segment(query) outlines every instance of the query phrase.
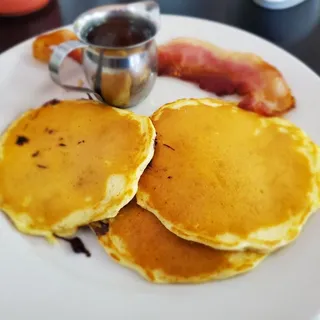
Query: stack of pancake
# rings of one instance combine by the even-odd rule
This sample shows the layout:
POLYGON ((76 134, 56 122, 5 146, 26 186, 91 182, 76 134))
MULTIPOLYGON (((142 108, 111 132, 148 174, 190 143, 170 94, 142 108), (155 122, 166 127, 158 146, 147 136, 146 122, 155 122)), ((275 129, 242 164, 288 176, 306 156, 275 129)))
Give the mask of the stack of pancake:
POLYGON ((252 269, 270 253, 296 239, 311 213, 320 207, 320 150, 302 130, 285 120, 278 118, 264 118, 254 113, 242 110, 232 103, 211 99, 184 99, 162 106, 149 118, 104 106, 92 101, 73 101, 55 102, 28 112, 12 124, 2 138, 0 145, 0 206, 12 220, 20 231, 45 236, 52 240, 55 235, 72 235, 79 226, 90 224, 101 244, 114 260, 137 271, 148 280, 159 283, 196 282, 227 278, 252 269))

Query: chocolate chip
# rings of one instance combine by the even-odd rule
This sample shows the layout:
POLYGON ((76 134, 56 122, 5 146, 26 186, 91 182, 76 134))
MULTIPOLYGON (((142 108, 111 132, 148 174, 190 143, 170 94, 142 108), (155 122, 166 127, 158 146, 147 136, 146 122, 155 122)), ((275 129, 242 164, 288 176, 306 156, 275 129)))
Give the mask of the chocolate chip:
POLYGON ((85 246, 83 242, 79 237, 69 238, 62 237, 58 236, 56 236, 56 237, 65 241, 69 243, 74 253, 82 253, 89 257, 91 256, 91 254, 87 248, 85 246))
POLYGON ((18 136, 16 142, 17 145, 22 146, 26 143, 30 142, 29 141, 29 139, 27 137, 23 136, 18 136))
POLYGON ((37 163, 37 167, 43 169, 47 169, 48 167, 44 165, 38 164, 37 163))
POLYGON ((45 107, 51 105, 55 105, 60 103, 61 101, 57 99, 53 99, 48 101, 41 106, 45 107))
POLYGON ((46 133, 51 134, 55 133, 57 131, 53 129, 50 129, 46 127, 45 130, 46 133))
POLYGON ((105 235, 109 230, 109 223, 107 222, 101 221, 97 221, 99 222, 94 222, 90 224, 90 225, 98 237, 101 236, 105 235))
POLYGON ((37 157, 40 153, 40 151, 37 151, 33 153, 32 156, 33 157, 37 157))

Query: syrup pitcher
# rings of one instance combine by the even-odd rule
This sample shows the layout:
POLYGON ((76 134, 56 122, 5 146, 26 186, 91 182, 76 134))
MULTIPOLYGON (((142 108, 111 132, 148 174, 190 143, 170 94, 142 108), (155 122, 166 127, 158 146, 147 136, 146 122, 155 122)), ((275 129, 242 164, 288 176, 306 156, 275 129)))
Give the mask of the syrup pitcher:
POLYGON ((53 51, 49 64, 50 75, 54 82, 66 89, 94 94, 98 100, 119 108, 128 108, 137 104, 147 97, 154 85, 157 74, 157 50, 154 38, 160 28, 160 12, 158 4, 152 1, 145 1, 136 3, 120 5, 108 5, 89 10, 77 18, 73 25, 74 30, 80 41, 68 41, 56 47, 53 51), (72 50, 83 48, 83 60, 82 65, 90 88, 86 88, 62 84, 59 75, 59 70, 64 60, 72 50))

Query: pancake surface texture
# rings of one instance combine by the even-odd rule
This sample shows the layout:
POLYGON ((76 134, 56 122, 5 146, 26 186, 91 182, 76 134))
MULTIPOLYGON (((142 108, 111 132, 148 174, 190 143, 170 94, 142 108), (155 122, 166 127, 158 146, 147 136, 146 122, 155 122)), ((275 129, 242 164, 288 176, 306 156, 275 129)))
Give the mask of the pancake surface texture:
POLYGON ((141 178, 137 195, 138 204, 155 214, 167 228, 182 238, 204 244, 218 249, 229 250, 254 249, 269 252, 288 243, 296 238, 307 219, 320 205, 319 180, 319 149, 307 136, 303 131, 287 121, 279 118, 264 118, 253 113, 239 109, 236 105, 219 100, 209 99, 184 99, 165 105, 151 116, 157 132, 157 143, 154 158, 141 178))
POLYGON ((266 255, 254 252, 236 252, 217 250, 211 248, 200 244, 188 241, 178 237, 166 229, 154 215, 136 204, 134 199, 128 205, 124 207, 116 217, 109 220, 109 228, 108 232, 101 232, 103 228, 102 222, 96 222, 91 225, 98 237, 100 243, 114 260, 125 266, 135 270, 148 280, 152 282, 161 283, 194 283, 203 282, 211 280, 228 278, 247 271, 255 267, 266 255))
POLYGON ((154 148, 155 130, 149 118, 106 106, 90 100, 68 101, 53 101, 40 108, 31 110, 25 113, 11 125, 1 138, 0 147, 0 207, 11 219, 19 230, 23 232, 52 238, 54 233, 60 235, 71 235, 79 226, 116 215, 119 210, 133 198, 137 190, 139 177, 153 156, 154 148))

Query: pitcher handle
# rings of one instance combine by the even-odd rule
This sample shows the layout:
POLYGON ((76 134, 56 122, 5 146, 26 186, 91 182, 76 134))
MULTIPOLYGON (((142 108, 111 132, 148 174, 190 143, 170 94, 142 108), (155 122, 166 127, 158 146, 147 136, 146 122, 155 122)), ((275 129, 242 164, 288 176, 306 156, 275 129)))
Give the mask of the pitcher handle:
POLYGON ((68 55, 70 53, 74 50, 84 48, 88 45, 75 40, 71 40, 63 43, 56 47, 54 49, 49 62, 49 69, 50 75, 53 81, 58 85, 66 89, 86 93, 90 93, 94 95, 99 101, 103 102, 102 97, 90 88, 86 88, 75 86, 64 84, 61 82, 60 75, 60 68, 64 60, 68 55))
POLYGON ((145 0, 147 1, 142 1, 130 3, 126 5, 129 9, 130 10, 134 12, 146 12, 147 17, 153 22, 157 29, 157 33, 159 31, 161 23, 160 18, 161 20, 160 13, 160 8, 157 2, 156 2, 152 0, 145 0))

